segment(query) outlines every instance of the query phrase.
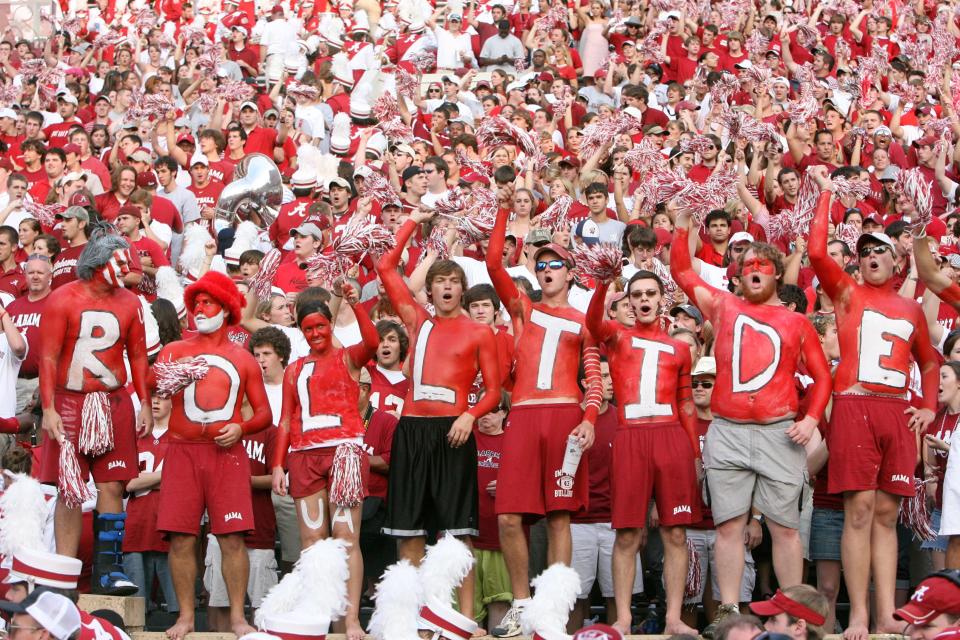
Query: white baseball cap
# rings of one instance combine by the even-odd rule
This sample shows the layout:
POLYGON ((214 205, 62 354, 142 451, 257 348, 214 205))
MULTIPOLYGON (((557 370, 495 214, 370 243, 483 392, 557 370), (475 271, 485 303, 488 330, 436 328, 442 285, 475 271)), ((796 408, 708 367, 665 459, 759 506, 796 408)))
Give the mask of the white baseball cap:
POLYGON ((71 600, 63 595, 38 588, 20 603, 6 602, 0 602, 0 610, 29 615, 35 619, 39 625, 49 632, 51 636, 57 640, 67 640, 80 629, 81 619, 79 610, 71 600))
POLYGON ((730 236, 729 244, 732 245, 742 242, 746 242, 751 243, 755 241, 754 237, 750 233, 743 231, 739 231, 730 236))

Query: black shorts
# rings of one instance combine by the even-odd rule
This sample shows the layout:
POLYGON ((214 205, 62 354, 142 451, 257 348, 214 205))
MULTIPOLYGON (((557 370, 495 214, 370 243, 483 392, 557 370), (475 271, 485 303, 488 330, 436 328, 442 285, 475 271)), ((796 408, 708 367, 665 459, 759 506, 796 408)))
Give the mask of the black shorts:
POLYGON ((451 447, 447 440, 447 434, 456 417, 402 417, 397 425, 392 443, 387 500, 387 511, 382 533, 397 537, 416 537, 438 532, 445 532, 458 536, 479 536, 478 523, 477 453, 475 439, 472 433, 465 444, 457 448, 451 447))

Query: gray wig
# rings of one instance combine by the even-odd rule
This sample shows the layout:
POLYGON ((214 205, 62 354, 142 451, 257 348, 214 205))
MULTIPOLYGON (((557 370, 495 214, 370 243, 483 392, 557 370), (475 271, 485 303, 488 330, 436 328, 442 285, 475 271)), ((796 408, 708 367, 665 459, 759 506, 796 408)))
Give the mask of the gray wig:
POLYGON ((104 223, 97 223, 91 230, 88 241, 78 259, 76 267, 78 277, 82 280, 90 280, 96 272, 109 262, 114 252, 118 250, 129 249, 129 244, 126 239, 118 235, 112 225, 104 223))

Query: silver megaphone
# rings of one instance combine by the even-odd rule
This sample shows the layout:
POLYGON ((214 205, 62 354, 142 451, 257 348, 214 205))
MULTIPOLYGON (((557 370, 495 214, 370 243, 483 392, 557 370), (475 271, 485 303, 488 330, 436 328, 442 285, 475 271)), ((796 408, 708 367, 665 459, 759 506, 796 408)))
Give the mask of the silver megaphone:
POLYGON ((269 227, 275 220, 282 202, 283 190, 280 171, 274 161, 264 154, 254 153, 246 156, 236 165, 232 180, 222 191, 216 205, 216 217, 232 225, 236 218, 247 219, 250 213, 255 213, 261 218, 263 227, 269 227))

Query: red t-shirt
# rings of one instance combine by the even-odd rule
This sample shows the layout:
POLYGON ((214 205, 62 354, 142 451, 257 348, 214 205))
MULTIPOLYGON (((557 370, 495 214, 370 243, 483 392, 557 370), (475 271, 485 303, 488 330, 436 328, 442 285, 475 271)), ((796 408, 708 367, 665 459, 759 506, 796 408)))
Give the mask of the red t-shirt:
MULTIPOLYGON (((389 466, 393 436, 398 422, 397 418, 387 412, 374 409, 365 422, 364 445, 370 450, 372 455, 382 457, 389 466)), ((388 484, 388 476, 371 470, 368 485, 368 495, 386 499, 388 484)))
POLYGON ((79 245, 74 247, 66 246, 57 257, 53 264, 53 273, 52 288, 56 289, 64 285, 77 279, 76 270, 76 262, 83 250, 84 245, 79 245))
POLYGON ((5 292, 10 294, 16 298, 26 293, 27 286, 25 277, 22 268, 16 263, 14 267, 4 272, 0 273, 0 292, 5 292))
POLYGON ((409 390, 410 380, 400 371, 387 371, 376 365, 368 365, 367 369, 371 377, 371 385, 370 402, 375 408, 385 412, 394 410, 398 416, 402 413, 405 398, 409 390))
MULTIPOLYGON (((255 549, 274 549, 276 534, 276 519, 271 496, 271 489, 252 489, 252 496, 254 523, 254 529, 245 536, 245 547, 255 549)), ((251 434, 246 434, 241 440, 249 458, 251 476, 263 476, 272 475, 268 464, 272 459, 278 430, 274 427, 270 427, 264 430, 251 434)))
POLYGON ((212 179, 207 185, 201 188, 192 184, 187 188, 195 195, 198 206, 202 212, 205 207, 215 207, 221 193, 225 185, 212 179))
POLYGON ((300 263, 295 259, 284 263, 278 268, 272 283, 286 293, 299 293, 308 287, 305 267, 301 267, 300 263))
POLYGON ((44 310, 48 296, 35 301, 30 301, 27 296, 23 295, 12 302, 7 309, 17 329, 23 334, 28 345, 28 350, 25 358, 20 367, 19 377, 26 378, 35 378, 39 372, 39 355, 41 348, 40 317, 44 310))
POLYGON ((69 133, 75 128, 83 124, 78 118, 74 118, 72 121, 64 122, 48 126, 43 131, 49 147, 63 148, 68 143, 69 133))
MULTIPOLYGON (((126 510, 127 515, 126 526, 123 542, 124 553, 145 552, 168 552, 169 545, 162 532, 158 531, 156 526, 159 500, 159 487, 138 492, 130 496, 126 510)), ((161 473, 169 440, 169 432, 165 430, 157 437, 152 433, 137 440, 139 472, 161 473)))
POLYGON ((473 433, 476 440, 477 454, 477 475, 479 498, 478 525, 479 535, 473 538, 473 546, 478 549, 496 551, 500 550, 498 523, 497 515, 495 509, 495 498, 486 490, 489 483, 497 479, 504 440, 505 433, 494 435, 484 434, 475 428, 473 433))
POLYGON ((249 132, 244 147, 245 154, 257 153, 261 153, 271 158, 273 157, 273 150, 278 134, 277 130, 258 126, 249 132))
POLYGON ((604 413, 598 414, 594 427, 595 439, 593 446, 586 452, 581 464, 587 462, 589 471, 589 505, 587 511, 572 517, 570 521, 578 523, 603 523, 611 521, 611 500, 610 471, 612 460, 612 445, 619 421, 616 408, 610 404, 604 413))
POLYGON ((101 216, 105 221, 112 222, 115 218, 122 204, 117 197, 115 193, 111 191, 106 192, 95 196, 94 201, 96 207, 101 216))

